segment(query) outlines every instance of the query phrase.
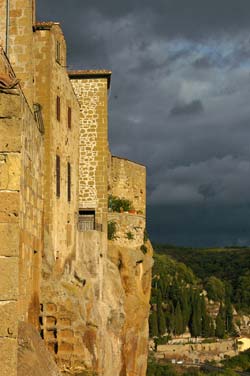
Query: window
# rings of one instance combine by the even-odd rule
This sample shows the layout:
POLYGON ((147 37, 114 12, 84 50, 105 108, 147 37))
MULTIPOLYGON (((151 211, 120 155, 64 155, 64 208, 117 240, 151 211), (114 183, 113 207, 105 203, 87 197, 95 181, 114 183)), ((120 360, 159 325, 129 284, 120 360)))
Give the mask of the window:
POLYGON ((61 46, 59 41, 57 41, 56 44, 56 62, 60 64, 61 62, 61 46))
POLYGON ((59 197, 60 197, 60 158, 57 154, 56 156, 56 196, 59 197))
POLYGON ((79 210, 79 214, 78 227, 79 231, 83 231, 94 230, 95 228, 95 211, 93 210, 79 210))
POLYGON ((68 202, 72 201, 71 200, 71 166, 69 162, 67 164, 67 183, 68 187, 67 185, 68 202))
POLYGON ((60 121, 60 98, 61 97, 57 96, 56 103, 56 116, 58 121, 60 121))
POLYGON ((71 120, 72 114, 71 107, 68 107, 68 128, 71 129, 71 120))

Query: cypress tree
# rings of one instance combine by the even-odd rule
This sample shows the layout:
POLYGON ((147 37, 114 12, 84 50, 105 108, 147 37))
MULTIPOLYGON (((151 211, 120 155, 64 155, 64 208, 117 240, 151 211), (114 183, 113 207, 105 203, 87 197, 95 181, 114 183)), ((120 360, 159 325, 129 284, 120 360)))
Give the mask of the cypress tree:
POLYGON ((224 320, 220 314, 219 312, 216 318, 216 326, 215 333, 216 337, 220 338, 224 338, 225 332, 225 324, 224 320))
POLYGON ((159 336, 158 327, 157 312, 155 311, 154 311, 150 314, 149 319, 149 329, 151 338, 155 336, 159 336))
POLYGON ((233 310, 231 302, 228 299, 225 306, 225 317, 226 331, 230 334, 234 332, 233 315, 233 310))
POLYGON ((202 327, 201 323, 202 319, 201 314, 201 302, 200 297, 198 293, 195 293, 193 300, 193 309, 190 322, 190 331, 192 336, 195 337, 196 337, 201 335, 202 327))
POLYGON ((176 335, 182 334, 184 330, 183 329, 183 319, 181 310, 180 305, 180 303, 178 302, 176 307, 175 314, 175 326, 174 330, 176 335))
POLYGON ((161 308, 158 312, 157 310, 158 327, 158 331, 160 335, 162 335, 166 333, 166 325, 165 316, 161 308))
POLYGON ((166 330, 166 327, 165 316, 162 309, 162 295, 161 290, 157 290, 157 310, 157 315, 158 329, 158 333, 161 335, 165 334, 166 330))

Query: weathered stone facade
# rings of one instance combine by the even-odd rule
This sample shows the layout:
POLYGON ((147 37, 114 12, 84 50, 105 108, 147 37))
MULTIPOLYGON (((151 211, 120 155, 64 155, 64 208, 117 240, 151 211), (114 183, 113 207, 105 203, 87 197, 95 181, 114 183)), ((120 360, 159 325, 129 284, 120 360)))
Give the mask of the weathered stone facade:
POLYGON ((15 375, 17 350, 16 341, 18 320, 28 321, 37 326, 37 315, 39 311, 40 277, 38 271, 41 267, 41 259, 43 247, 43 175, 41 167, 43 163, 43 136, 26 101, 20 89, 13 89, 0 92, 0 132, 1 136, 0 147, 0 231, 1 237, 0 258, 1 280, 0 306, 2 311, 1 338, 0 354, 1 365, 6 363, 6 367, 2 368, 3 375, 15 375))
POLYGON ((0 58, 0 296, 0 363, 3 376, 45 375, 50 376, 61 374, 75 375, 87 370, 103 376, 146 376, 149 301, 152 260, 152 246, 144 240, 146 202, 145 197, 146 168, 130 161, 110 157, 108 142, 108 93, 111 77, 111 71, 66 71, 66 45, 60 25, 52 22, 36 23, 34 16, 35 2, 31 0, 10 0, 8 10, 5 1, 0 0, 0 10, 7 22, 0 21, 0 41, 8 55, 1 53, 0 58), (108 213, 108 193, 131 200, 138 214, 108 213), (109 220, 116 220, 119 237, 111 241, 107 241, 107 225, 109 220), (129 232, 133 233, 133 239, 127 238, 129 232), (39 374, 35 364, 40 364, 39 374), (35 334, 40 334, 43 342, 35 334), (57 365, 52 361, 49 351, 57 365))
POLYGON ((110 161, 111 169, 110 167, 109 184, 109 193, 113 195, 121 198, 125 198, 131 201, 133 207, 136 211, 145 216, 146 204, 146 170, 145 166, 136 163, 119 157, 111 156, 110 161))

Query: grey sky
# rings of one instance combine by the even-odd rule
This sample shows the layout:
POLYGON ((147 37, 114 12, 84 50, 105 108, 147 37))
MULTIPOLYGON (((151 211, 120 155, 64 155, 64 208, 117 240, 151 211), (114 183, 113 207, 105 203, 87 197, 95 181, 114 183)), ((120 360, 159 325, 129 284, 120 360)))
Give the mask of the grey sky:
POLYGON ((107 68, 113 71, 110 99, 110 143, 113 154, 128 157, 146 165, 148 173, 148 225, 152 239, 171 243, 201 245, 250 244, 250 46, 250 0, 154 0, 128 0, 124 1, 112 0, 59 0, 37 0, 38 20, 53 20, 61 22, 68 44, 68 64, 70 68, 107 68))

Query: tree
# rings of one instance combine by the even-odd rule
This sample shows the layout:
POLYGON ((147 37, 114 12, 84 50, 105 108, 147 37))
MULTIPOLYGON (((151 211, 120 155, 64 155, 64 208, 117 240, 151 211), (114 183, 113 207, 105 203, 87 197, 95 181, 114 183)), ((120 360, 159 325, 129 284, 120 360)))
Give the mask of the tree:
POLYGON ((231 303, 230 300, 227 300, 225 303, 225 323, 226 331, 230 334, 232 334, 234 332, 233 315, 233 308, 231 303))
POLYGON ((178 301, 175 311, 175 318, 174 333, 178 335, 183 333, 184 331, 183 325, 183 321, 182 312, 180 307, 180 303, 178 301))
POLYGON ((194 337, 200 336, 201 335, 202 327, 201 307, 201 302, 199 294, 196 292, 194 295, 193 301, 192 304, 192 313, 189 326, 191 334, 194 337))
POLYGON ((154 311, 150 314, 149 319, 149 326, 150 336, 151 338, 159 335, 158 328, 157 312, 155 311, 154 311))
POLYGON ((205 288, 207 292, 208 296, 208 298, 213 300, 216 301, 221 301, 224 299, 225 295, 225 286, 223 282, 219 279, 214 276, 212 276, 208 278, 206 283, 205 284, 205 288))
POLYGON ((223 307, 221 303, 220 308, 220 309, 216 318, 216 326, 215 333, 216 337, 220 338, 224 338, 225 334, 225 312, 223 307))
POLYGON ((156 301, 157 307, 157 312, 158 330, 159 334, 161 335, 165 334, 166 330, 166 325, 165 316, 162 309, 162 297, 161 290, 157 290, 157 297, 156 301))

